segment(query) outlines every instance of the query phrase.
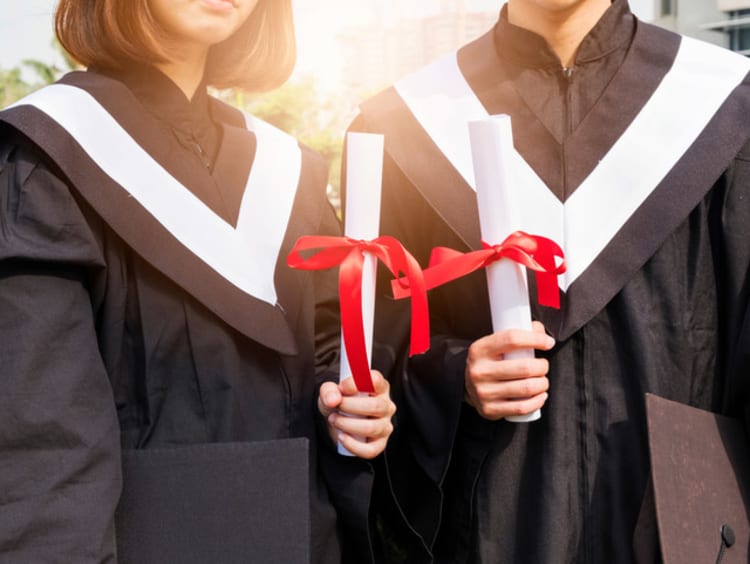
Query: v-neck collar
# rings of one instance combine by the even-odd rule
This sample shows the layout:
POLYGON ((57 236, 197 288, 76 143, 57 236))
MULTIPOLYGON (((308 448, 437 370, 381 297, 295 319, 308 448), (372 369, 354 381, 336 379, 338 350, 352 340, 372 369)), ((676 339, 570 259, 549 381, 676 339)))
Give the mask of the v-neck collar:
POLYGON ((191 136, 209 145, 213 152, 211 158, 215 157, 215 152, 218 147, 218 138, 217 125, 212 117, 205 79, 199 84, 192 98, 188 98, 185 94, 169 77, 153 66, 132 64, 123 69, 115 71, 111 70, 93 69, 93 71, 115 79, 125 84, 149 113, 154 117, 180 133, 191 136))
MULTIPOLYGON (((157 120, 143 119, 143 108, 122 82, 87 72, 73 72, 57 84, 39 90, 3 112, 2 118, 37 142, 86 201, 135 252, 234 327, 257 342, 288 355, 297 351, 291 328, 277 302, 276 269, 290 244, 286 236, 299 190, 308 190, 301 149, 296 140, 267 124, 215 102, 214 112, 228 113, 231 121, 245 123, 248 129, 257 133, 257 161, 246 178, 236 226, 211 211, 183 179, 187 170, 170 154, 170 144, 157 120), (171 159, 171 167, 164 166, 171 159)), ((289 289, 284 287, 288 303, 289 289)))
MULTIPOLYGON (((244 189, 257 147, 257 140, 254 133, 247 130, 241 112, 230 110, 209 96, 205 82, 201 83, 192 98, 188 99, 179 87, 167 76, 152 66, 134 64, 119 70, 90 69, 86 74, 101 74, 118 82, 126 88, 143 110, 137 113, 110 108, 111 113, 130 122, 121 124, 128 130, 140 132, 138 142, 151 154, 176 178, 215 213, 233 226, 237 226, 244 189)), ((104 100, 105 105, 120 103, 104 100)))
MULTIPOLYGON (((565 78, 558 58, 542 37, 530 31, 511 24, 507 20, 507 13, 503 12, 495 28, 489 33, 458 51, 458 60, 462 73, 489 114, 506 113, 513 116, 515 146, 553 193, 563 202, 571 195, 628 125, 658 83, 660 76, 649 72, 640 77, 640 84, 632 84, 633 65, 626 62, 636 33, 637 24, 625 0, 615 0, 585 38, 578 53, 573 78, 565 78), (622 96, 623 88, 627 88, 631 96, 622 96), (566 159, 566 154, 575 154, 575 158, 566 159)), ((675 47, 669 44, 667 51, 670 58, 674 55, 675 47)))
MULTIPOLYGON (((724 151, 730 156, 746 136, 742 132, 732 136, 732 143, 716 143, 714 134, 744 128, 732 99, 748 73, 747 60, 731 52, 640 23, 624 60, 595 109, 568 141, 580 181, 570 198, 562 197, 538 170, 527 148, 532 141, 545 138, 538 121, 525 108, 493 46, 492 31, 461 50, 411 75, 362 107, 368 123, 386 132, 386 150, 438 214, 470 248, 478 248, 479 238, 467 126, 466 122, 501 113, 511 114, 518 160, 514 191, 525 199, 521 207, 529 214, 528 232, 545 235, 561 242, 569 261, 569 271, 562 280, 563 310, 544 310, 545 324, 559 337, 565 338, 590 319, 620 290, 634 271, 645 263, 667 236, 688 214, 720 175, 724 157, 706 155, 724 151), (696 171, 693 163, 705 159, 707 165, 696 171)), ((559 146, 546 142, 540 156, 560 166, 559 146)))

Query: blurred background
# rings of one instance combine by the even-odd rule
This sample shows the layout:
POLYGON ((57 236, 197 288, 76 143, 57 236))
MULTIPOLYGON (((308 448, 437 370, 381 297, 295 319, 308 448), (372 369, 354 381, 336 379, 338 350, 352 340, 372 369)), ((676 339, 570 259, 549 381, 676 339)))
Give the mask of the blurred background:
MULTIPOLYGON (((260 95, 231 91, 215 93, 227 101, 255 114, 294 135, 323 154, 331 164, 330 189, 332 200, 337 201, 341 147, 345 129, 356 113, 358 103, 413 70, 487 31, 493 24, 503 2, 499 0, 293 0, 298 40, 298 63, 290 80, 278 90, 260 95)), ((0 108, 72 69, 72 62, 66 59, 53 40, 52 16, 57 0, 0 0, 0 108)), ((750 53, 750 0, 631 0, 631 9, 643 20, 744 53, 750 53)))

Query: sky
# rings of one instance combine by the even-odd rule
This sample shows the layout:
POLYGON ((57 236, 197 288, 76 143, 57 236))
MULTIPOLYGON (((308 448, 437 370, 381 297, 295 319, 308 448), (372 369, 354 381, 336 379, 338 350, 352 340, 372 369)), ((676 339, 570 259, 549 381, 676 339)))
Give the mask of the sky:
MULTIPOLYGON (((299 50, 297 72, 312 72, 324 83, 333 83, 337 80, 338 54, 335 41, 336 34, 347 26, 365 21, 373 16, 362 6, 368 4, 357 0, 294 0, 299 50)), ((0 0, 0 68, 8 68, 18 65, 23 59, 35 59, 50 63, 59 62, 59 56, 52 47, 52 14, 57 0, 0 0)), ((408 16, 413 17, 434 13, 439 4, 439 0, 397 0, 408 16)), ((468 0, 469 10, 498 10, 502 0, 468 0)), ((633 11, 644 19, 650 19, 651 0, 630 0, 633 11)), ((388 0, 379 0, 384 6, 388 0)))
POLYGON ((16 65, 23 59, 37 59, 46 62, 54 62, 58 60, 57 55, 52 48, 52 12, 57 0, 0 0, 0 68, 8 68, 16 65))

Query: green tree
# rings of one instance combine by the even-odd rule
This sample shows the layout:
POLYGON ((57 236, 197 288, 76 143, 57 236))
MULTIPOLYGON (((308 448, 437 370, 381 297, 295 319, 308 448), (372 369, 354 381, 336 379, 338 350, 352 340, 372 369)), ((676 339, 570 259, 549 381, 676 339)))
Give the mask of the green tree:
POLYGON ((0 107, 4 107, 16 101, 22 97, 41 87, 54 82, 67 72, 75 68, 76 64, 67 54, 55 40, 54 46, 62 54, 62 62, 61 66, 33 59, 25 59, 17 66, 7 70, 0 68, 0 107), (29 71, 24 74, 24 70, 29 71))
POLYGON ((22 72, 20 67, 15 67, 8 70, 0 69, 0 107, 4 107, 12 103, 31 92, 34 88, 31 84, 27 83, 22 77, 22 72))

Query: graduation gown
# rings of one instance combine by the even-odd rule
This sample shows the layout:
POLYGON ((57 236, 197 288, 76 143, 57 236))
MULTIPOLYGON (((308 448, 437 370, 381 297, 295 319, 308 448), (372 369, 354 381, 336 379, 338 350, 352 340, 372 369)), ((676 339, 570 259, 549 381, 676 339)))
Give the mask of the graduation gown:
MULTIPOLYGON (((569 271, 559 279, 563 307, 558 310, 537 306, 530 277, 533 314, 558 341, 548 354, 550 393, 539 421, 528 424, 484 420, 462 400, 467 346, 492 331, 484 271, 447 284, 430 293, 432 341, 429 352, 394 365, 391 375, 400 411, 386 455, 390 482, 381 486, 396 501, 381 510, 385 533, 401 540, 391 559, 409 562, 633 562, 633 535, 650 475, 644 397, 646 391, 682 403, 735 416, 746 415, 748 360, 748 268, 750 264, 750 119, 749 61, 743 57, 635 20, 624 0, 616 0, 582 42, 572 69, 564 69, 543 38, 509 23, 504 11, 492 31, 365 102, 351 129, 385 134, 385 157, 381 231, 396 237, 426 266, 432 247, 443 246, 465 251, 481 248, 467 122, 496 114, 510 114, 514 134, 513 188, 525 231, 555 239, 565 251, 569 271)), ((382 326, 376 337, 391 344, 391 358, 404 359, 409 306, 383 296, 379 304, 382 326)))
MULTIPOLYGON (((311 544, 302 550, 315 562, 369 559, 366 520, 371 470, 366 462, 337 456, 315 405, 321 380, 335 376, 339 333, 336 272, 305 273, 287 268, 285 258, 298 236, 317 233, 338 234, 340 225, 326 198, 327 167, 320 157, 287 135, 208 96, 203 84, 190 102, 171 81, 154 69, 135 67, 117 73, 75 72, 0 113, 0 332, 4 341, 0 353, 0 561, 116 562, 114 515, 122 487, 121 452, 204 444, 282 441, 310 458, 294 459, 310 471, 301 505, 279 508, 269 484, 245 483, 251 490, 265 489, 270 508, 255 507, 255 520, 269 510, 269 521, 299 512, 311 529, 301 533, 311 544)), ((241 548, 234 561, 276 562, 285 549, 276 555, 241 548)), ((174 514, 190 506, 189 500, 171 509, 174 514)))

